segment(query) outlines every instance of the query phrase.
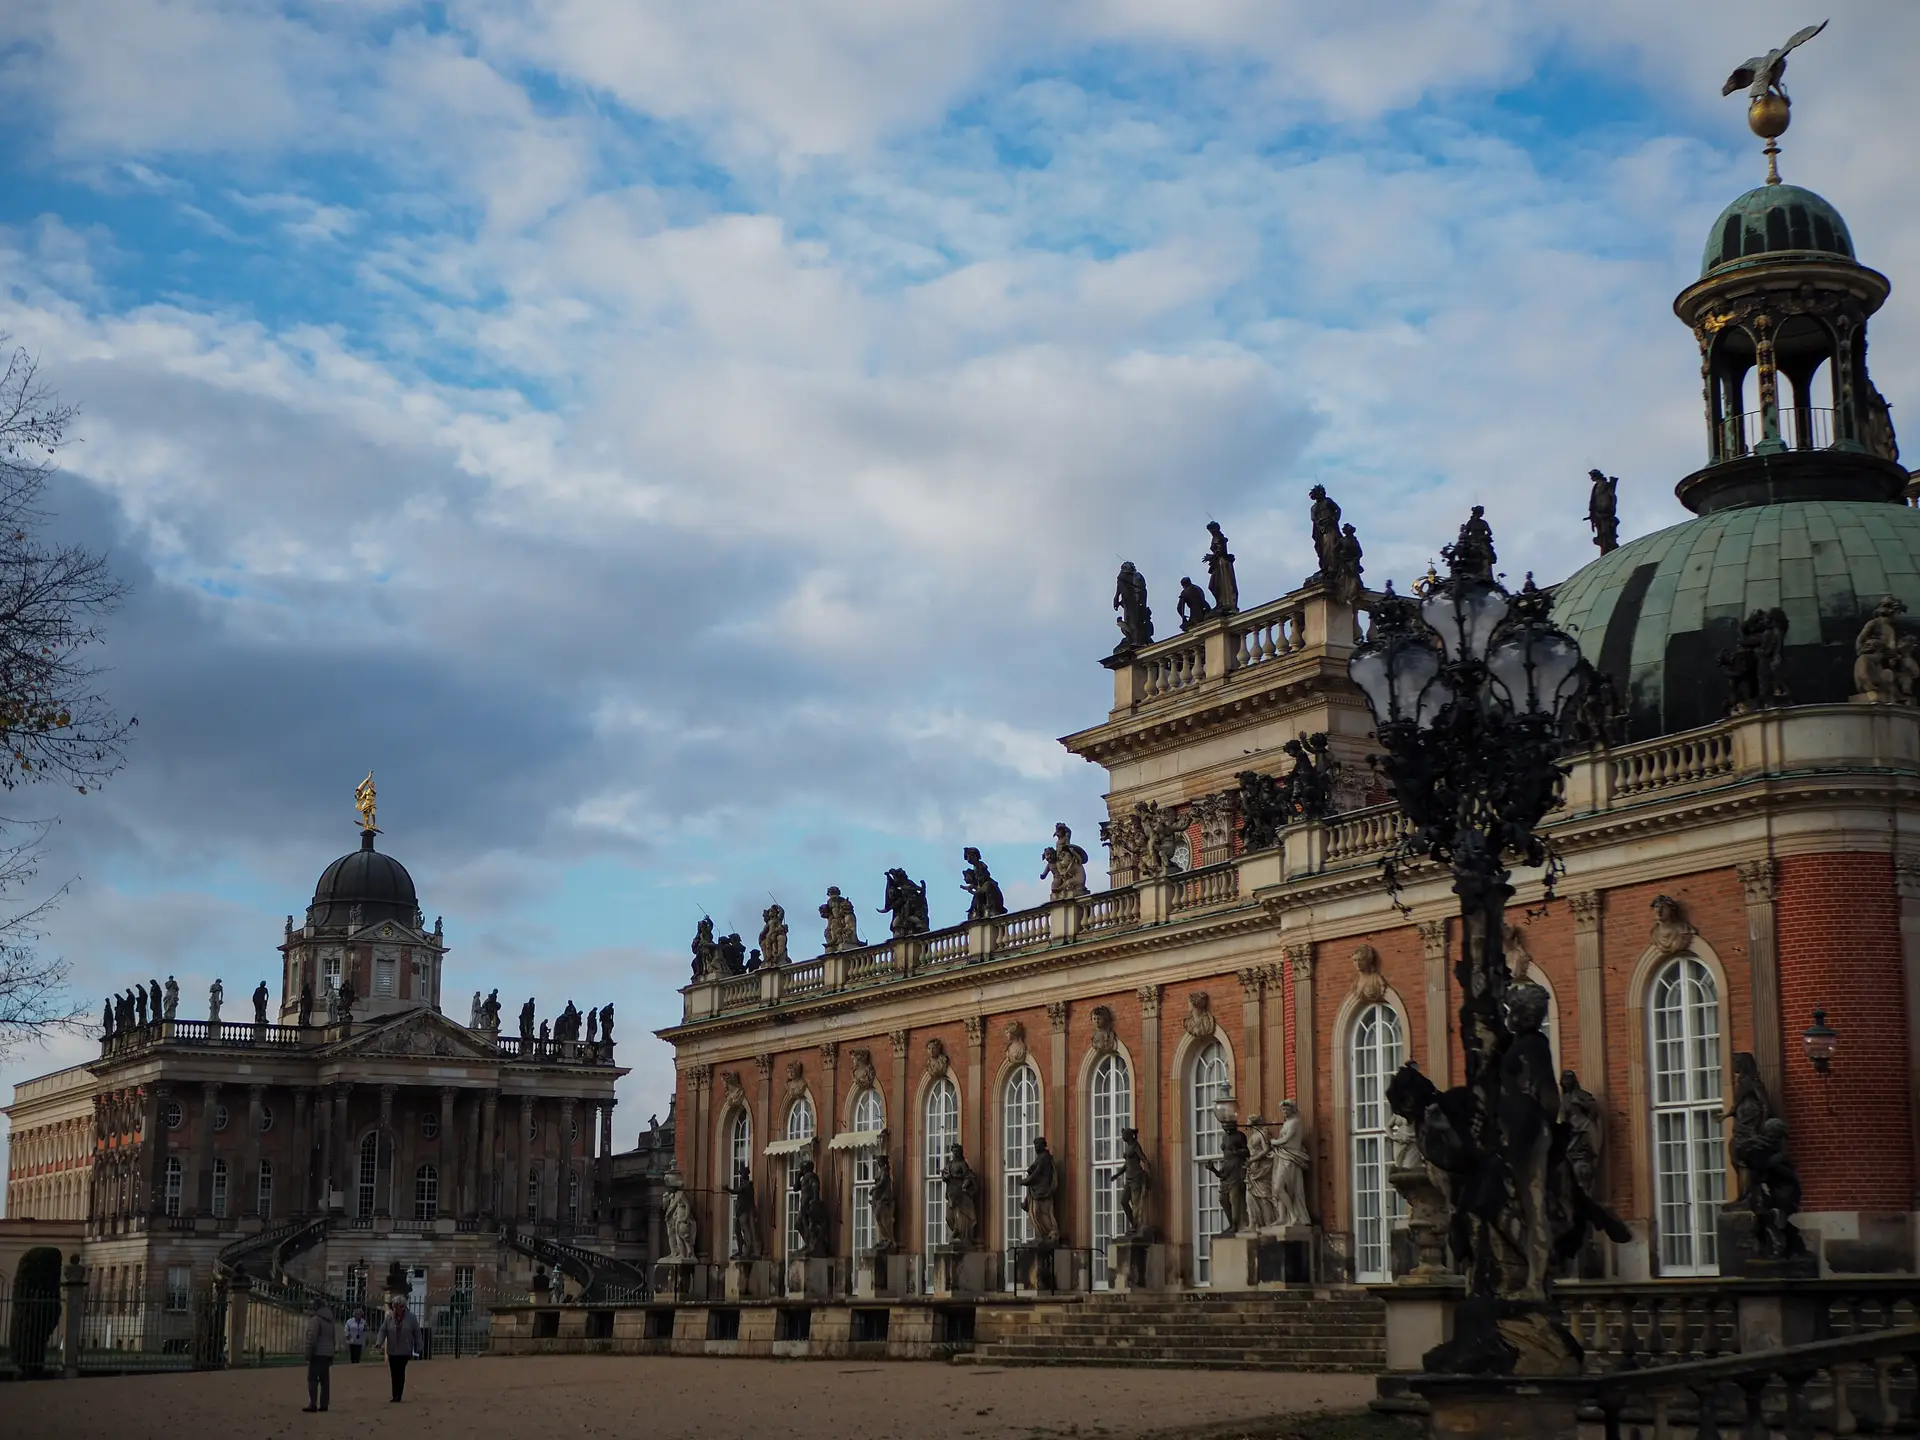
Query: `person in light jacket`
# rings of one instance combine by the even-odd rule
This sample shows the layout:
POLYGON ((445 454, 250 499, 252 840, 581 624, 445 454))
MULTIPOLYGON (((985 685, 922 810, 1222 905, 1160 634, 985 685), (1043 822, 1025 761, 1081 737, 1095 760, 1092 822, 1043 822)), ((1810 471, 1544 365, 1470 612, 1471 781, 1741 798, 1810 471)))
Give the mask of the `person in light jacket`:
POLYGON ((307 1365, 307 1385, 308 1402, 304 1414, 328 1411, 330 1396, 330 1369, 336 1347, 336 1328, 334 1316, 324 1299, 316 1299, 307 1320, 304 1349, 307 1365))
POLYGON ((349 1355, 350 1363, 356 1364, 360 1363, 365 1342, 366 1324, 363 1311, 356 1309, 346 1322, 344 1328, 344 1333, 349 1355))
POLYGON ((376 1335, 376 1341, 387 1356, 392 1386, 391 1403, 399 1403, 403 1398, 408 1361, 421 1355, 423 1338, 418 1319, 409 1311, 404 1296, 395 1295, 376 1335))

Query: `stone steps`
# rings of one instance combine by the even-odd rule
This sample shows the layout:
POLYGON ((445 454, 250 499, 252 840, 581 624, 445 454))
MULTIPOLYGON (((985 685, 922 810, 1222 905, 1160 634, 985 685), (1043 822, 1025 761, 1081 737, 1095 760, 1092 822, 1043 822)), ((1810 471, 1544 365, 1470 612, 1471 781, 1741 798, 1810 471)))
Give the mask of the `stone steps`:
POLYGON ((969 1358, 969 1363, 1023 1365, 1059 1364, 1375 1372, 1385 1367, 1384 1305, 1364 1292, 1303 1290, 1230 1295, 1096 1295, 1080 1301, 1031 1310, 982 1308, 977 1319, 981 1341, 969 1358))

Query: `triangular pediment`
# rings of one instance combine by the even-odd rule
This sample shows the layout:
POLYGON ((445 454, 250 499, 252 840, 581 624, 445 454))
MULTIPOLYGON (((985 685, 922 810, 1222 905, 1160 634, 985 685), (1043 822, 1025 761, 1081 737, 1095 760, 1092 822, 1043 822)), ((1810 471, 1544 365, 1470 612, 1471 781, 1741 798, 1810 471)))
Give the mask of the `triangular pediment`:
POLYGON ((329 1055, 344 1057, 349 1055, 501 1060, 499 1051, 464 1027, 435 1012, 421 1009, 372 1023, 329 1048, 329 1055))

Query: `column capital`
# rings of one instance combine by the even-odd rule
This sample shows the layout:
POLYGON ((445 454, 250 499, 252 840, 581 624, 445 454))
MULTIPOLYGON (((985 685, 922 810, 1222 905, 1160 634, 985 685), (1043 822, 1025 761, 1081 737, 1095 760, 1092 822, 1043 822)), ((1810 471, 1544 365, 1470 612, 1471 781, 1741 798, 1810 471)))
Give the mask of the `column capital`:
POLYGON ((1444 917, 1419 922, 1417 926, 1426 954, 1430 958, 1437 956, 1445 957, 1448 933, 1447 919, 1444 917))
POLYGON ((978 1048, 984 1043, 985 1023, 984 1017, 977 1015, 971 1015, 964 1018, 964 1024, 967 1041, 970 1047, 978 1048))
POLYGON ((1311 942, 1302 941, 1288 944, 1283 947, 1283 954, 1295 980, 1311 980, 1314 973, 1314 948, 1311 942))
POLYGON ((1063 1001, 1048 1002, 1045 1008, 1051 1028, 1055 1034, 1063 1033, 1067 1028, 1069 1013, 1069 1004, 1063 1001))
POLYGON ((530 1094, 522 1094, 519 1098, 523 1116, 530 1115, 534 1107, 536 1097, 530 1094))
POLYGON ((1778 881, 1778 863, 1772 856, 1738 863, 1735 872, 1742 886, 1746 902, 1750 906, 1769 903, 1776 898, 1778 881))
POLYGON ((1158 983, 1139 986, 1136 993, 1141 1009, 1142 1019, 1157 1019, 1161 1014, 1162 988, 1158 983))
POLYGON ((906 1029, 899 1029, 889 1032, 888 1036, 894 1056, 897 1060, 905 1057, 908 1053, 910 1041, 910 1031, 906 1029))
POLYGON ((457 1092, 457 1087, 450 1085, 441 1085, 438 1092, 443 1101, 453 1099, 457 1092))
POLYGON ((570 1096, 560 1096, 561 1112, 564 1119, 572 1116, 576 1103, 576 1097, 570 1096))
POLYGON ((759 1077, 763 1082, 770 1079, 774 1061, 773 1055, 769 1053, 764 1053, 753 1056, 753 1062, 759 1077))
POLYGON ((210 1103, 216 1099, 221 1088, 220 1082, 202 1082, 202 1090, 204 1099, 210 1103))
POLYGON ((258 1104, 263 1100, 265 1092, 268 1087, 264 1084, 255 1083, 248 1086, 249 1103, 258 1104))
POLYGON ((1576 932, 1596 929, 1601 919, 1602 907, 1602 895, 1596 891, 1587 891, 1574 894, 1568 897, 1569 907, 1574 921, 1576 932))
POLYGON ((820 1043, 818 1050, 820 1062, 823 1070, 830 1071, 836 1069, 839 1049, 838 1042, 829 1040, 820 1043))
POLYGON ((697 1063, 687 1067, 685 1074, 697 1089, 705 1089, 710 1087, 713 1073, 713 1065, 706 1063, 697 1063))
POLYGON ((1262 998, 1267 974, 1265 967, 1249 967, 1237 971, 1237 978, 1243 990, 1243 997, 1248 1003, 1262 998))

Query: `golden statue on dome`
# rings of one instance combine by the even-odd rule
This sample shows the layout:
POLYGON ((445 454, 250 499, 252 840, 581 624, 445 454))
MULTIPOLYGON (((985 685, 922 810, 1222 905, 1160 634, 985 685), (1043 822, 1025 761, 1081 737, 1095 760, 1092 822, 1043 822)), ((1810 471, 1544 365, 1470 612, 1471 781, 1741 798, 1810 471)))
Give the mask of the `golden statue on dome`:
POLYGON ((356 788, 354 795, 356 809, 359 813, 363 830, 370 832, 376 831, 376 796, 373 772, 370 770, 368 775, 356 788))
POLYGON ((1777 167, 1778 137, 1785 133, 1790 123, 1790 99, 1784 89, 1783 79, 1789 53, 1821 32, 1829 21, 1824 20, 1817 25, 1808 26, 1795 33, 1783 46, 1750 58, 1732 72, 1723 87, 1723 97, 1745 87, 1749 97, 1748 121, 1751 131, 1768 142, 1763 150, 1768 159, 1767 184, 1782 183, 1777 167))

